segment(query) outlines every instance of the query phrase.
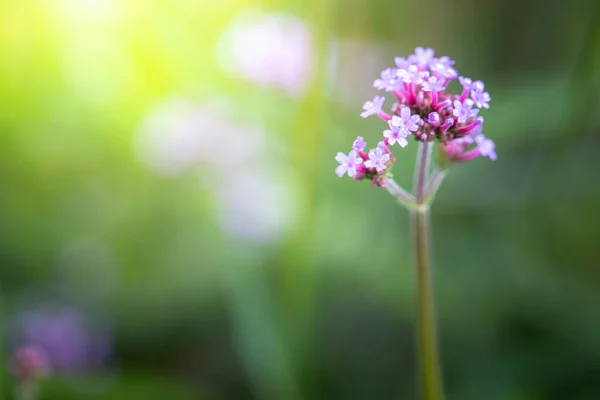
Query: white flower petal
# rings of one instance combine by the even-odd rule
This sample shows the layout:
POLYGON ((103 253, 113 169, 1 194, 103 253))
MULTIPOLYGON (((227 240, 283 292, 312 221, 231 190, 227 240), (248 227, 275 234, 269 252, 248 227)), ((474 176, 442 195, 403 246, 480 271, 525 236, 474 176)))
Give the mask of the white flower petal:
POLYGON ((346 164, 348 160, 348 156, 347 156, 343 153, 342 152, 338 152, 336 156, 335 155, 335 160, 341 164, 346 164))

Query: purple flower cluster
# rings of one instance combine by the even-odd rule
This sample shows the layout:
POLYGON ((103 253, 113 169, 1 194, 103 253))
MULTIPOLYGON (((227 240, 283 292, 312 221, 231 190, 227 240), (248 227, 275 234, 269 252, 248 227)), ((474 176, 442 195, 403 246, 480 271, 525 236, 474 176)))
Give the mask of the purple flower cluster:
POLYGON ((91 319, 74 308, 68 307, 42 307, 20 314, 15 327, 18 341, 34 348, 42 349, 53 371, 69 373, 88 372, 103 367, 109 360, 112 353, 112 338, 107 328, 98 321, 91 319))
POLYGON ((439 145, 440 155, 444 158, 441 163, 456 163, 468 161, 483 155, 495 161, 494 142, 480 133, 483 120, 478 114, 481 108, 489 109, 490 96, 485 90, 484 83, 460 76, 454 66, 455 62, 448 57, 435 58, 433 49, 417 47, 411 56, 395 58, 396 68, 386 68, 372 85, 377 89, 392 93, 396 99, 389 114, 382 109, 385 101, 384 96, 378 96, 364 104, 361 117, 365 118, 372 115, 377 115, 389 125, 383 132, 384 139, 374 148, 365 153, 366 143, 362 137, 357 138, 349 155, 339 152, 335 158, 340 164, 336 169, 336 174, 340 177, 346 174, 356 180, 368 178, 372 180, 374 186, 385 186, 385 175, 395 160, 390 149, 395 143, 402 147, 408 146, 408 137, 412 136, 416 141, 427 142, 436 141, 439 145), (464 90, 459 94, 446 93, 447 85, 457 77, 464 90))

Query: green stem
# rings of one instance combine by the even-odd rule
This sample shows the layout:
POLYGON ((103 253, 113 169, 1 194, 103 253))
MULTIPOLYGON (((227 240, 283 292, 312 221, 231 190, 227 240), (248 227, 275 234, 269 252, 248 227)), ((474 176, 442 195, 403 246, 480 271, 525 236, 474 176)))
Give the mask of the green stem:
POLYGON ((414 181, 413 182, 413 190, 418 204, 424 204, 425 192, 428 176, 432 149, 432 143, 427 143, 419 142, 419 147, 416 160, 414 181))
POLYGON ((439 355, 438 349, 434 299, 431 273, 430 250, 429 207, 427 201, 427 177, 429 170, 431 143, 420 143, 419 153, 417 161, 414 186, 417 203, 417 207, 413 212, 413 231, 417 266, 418 286, 418 330, 417 351, 418 373, 420 397, 425 400, 440 400, 444 398, 439 355))
POLYGON ((386 180, 386 188, 389 193, 396 198, 399 203, 403 206, 410 210, 416 209, 416 202, 415 197, 404 189, 396 182, 391 178, 388 177, 386 180))
POLYGON ((446 174, 446 172, 442 170, 436 168, 434 171, 425 191, 425 203, 430 204, 432 203, 446 174))

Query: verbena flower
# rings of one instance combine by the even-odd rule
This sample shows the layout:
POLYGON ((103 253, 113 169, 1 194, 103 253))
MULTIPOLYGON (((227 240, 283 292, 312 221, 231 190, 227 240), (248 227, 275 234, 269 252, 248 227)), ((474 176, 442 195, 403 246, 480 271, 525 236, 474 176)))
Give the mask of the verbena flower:
POLYGON ((353 150, 347 155, 339 151, 335 158, 340 164, 336 169, 336 174, 341 178, 345 174, 353 178, 357 175, 357 167, 362 164, 363 160, 357 155, 357 151, 353 150))
POLYGON ((467 135, 440 145, 440 152, 443 157, 443 160, 447 163, 460 163, 470 161, 480 156, 487 157, 491 160, 496 160, 497 156, 495 152, 495 145, 493 141, 481 134, 481 128, 479 125, 467 135))
POLYGON ((481 81, 477 81, 472 84, 471 89, 471 98, 475 105, 480 108, 484 108, 489 109, 489 103, 491 99, 490 94, 484 91, 485 84, 481 81))
POLYGON ((496 160, 497 156, 495 152, 495 146, 494 142, 490 139, 486 138, 483 134, 478 134, 474 139, 475 143, 477 144, 477 148, 481 156, 489 157, 491 160, 496 160))
POLYGON ((403 82, 410 84, 410 83, 415 84, 421 84, 425 78, 429 76, 428 72, 419 70, 418 65, 411 65, 406 69, 398 69, 397 76, 402 79, 403 82))
POLYGON ((463 87, 463 91, 464 90, 470 91, 472 87, 472 81, 471 79, 466 77, 461 76, 458 78, 460 83, 463 87))
POLYGON ((447 57, 442 57, 443 59, 447 59, 450 61, 446 61, 441 59, 436 59, 435 62, 431 63, 430 68, 433 75, 438 76, 442 78, 451 80, 456 78, 458 76, 458 72, 451 66, 455 63, 447 57))
POLYGON ((375 96, 373 100, 371 101, 367 101, 363 106, 363 110, 364 110, 361 114, 361 118, 365 118, 369 116, 374 115, 381 111, 383 105, 385 101, 385 97, 381 96, 375 96))
POLYGON ((408 146, 408 142, 406 136, 410 133, 405 130, 401 130, 399 127, 392 125, 390 120, 390 129, 383 132, 383 136, 388 139, 387 140, 390 146, 397 143, 402 147, 408 146))
POLYGON ((387 168, 387 163, 390 159, 390 155, 384 151, 379 145, 378 147, 369 151, 368 155, 369 159, 365 163, 366 168, 374 168, 378 173, 385 171, 387 168))
POLYGON ((354 142, 353 145, 353 150, 357 151, 358 152, 363 151, 367 144, 363 137, 359 136, 358 136, 354 142))
POLYGON ((422 47, 415 48, 415 53, 409 56, 408 59, 413 65, 425 65, 429 63, 433 59, 434 55, 434 50, 430 48, 425 49, 422 47))
POLYGON ((393 116, 391 121, 390 126, 398 127, 402 131, 408 134, 412 131, 413 132, 418 129, 418 124, 422 119, 417 115, 411 115, 411 110, 407 107, 403 107, 400 111, 400 116, 393 116))
POLYGON ((376 79, 373 84, 374 88, 381 90, 386 90, 389 86, 394 84, 397 79, 397 70, 394 68, 389 68, 382 71, 380 77, 380 79, 376 79))
POLYGON ((353 145, 353 152, 347 155, 339 152, 336 160, 341 164, 335 169, 338 176, 347 174, 355 179, 371 179, 374 186, 385 186, 385 179, 396 159, 390 150, 395 143, 405 148, 411 140, 438 143, 440 157, 436 158, 439 164, 446 167, 452 164, 468 161, 478 157, 487 157, 493 160, 497 158, 493 141, 481 134, 483 119, 479 114, 481 109, 488 109, 491 98, 482 81, 474 80, 458 74, 454 61, 447 56, 437 57, 431 48, 417 47, 414 53, 406 57, 394 57, 395 66, 383 70, 373 86, 378 90, 392 93, 395 101, 391 106, 389 112, 384 111, 384 96, 377 96, 363 105, 362 118, 376 114, 389 125, 383 132, 383 141, 379 142, 378 146, 365 154, 366 143, 363 137, 357 137, 353 145), (447 93, 449 83, 456 78, 462 86, 462 91, 457 94, 447 93))
POLYGON ((472 108, 474 104, 472 100, 468 99, 464 101, 466 102, 461 102, 457 100, 453 103, 454 107, 453 111, 453 115, 457 118, 458 123, 464 123, 468 120, 475 117, 478 113, 480 109, 474 109, 472 108))
POLYGON ((423 86, 423 90, 429 92, 433 91, 438 92, 443 91, 445 87, 445 79, 439 78, 435 77, 437 76, 432 76, 424 82, 423 86))

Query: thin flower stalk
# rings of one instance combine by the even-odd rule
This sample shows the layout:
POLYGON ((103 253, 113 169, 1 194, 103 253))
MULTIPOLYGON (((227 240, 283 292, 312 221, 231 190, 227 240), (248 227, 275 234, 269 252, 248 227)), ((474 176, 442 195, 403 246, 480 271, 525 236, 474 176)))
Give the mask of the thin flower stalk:
POLYGON ((383 187, 404 207, 412 213, 412 228, 418 288, 418 320, 417 351, 419 386, 421 398, 428 400, 440 400, 444 398, 440 359, 438 349, 430 250, 431 244, 431 233, 429 227, 430 207, 449 168, 482 157, 497 160, 494 142, 482 134, 484 118, 479 114, 481 110, 489 109, 490 96, 483 82, 459 75, 454 66, 455 62, 448 57, 436 57, 433 49, 417 47, 411 56, 394 58, 395 67, 384 69, 373 84, 375 89, 392 93, 394 102, 388 111, 384 110, 385 96, 379 95, 364 103, 361 117, 378 116, 386 125, 376 146, 366 151, 367 143, 363 137, 357 137, 349 154, 339 152, 335 158, 339 164, 334 172, 340 177, 346 175, 355 180, 369 180, 373 187, 383 187), (412 194, 405 190, 392 179, 391 170, 397 158, 392 151, 409 146, 411 140, 419 142, 412 194), (457 94, 447 92, 448 84, 457 78, 463 89, 457 94))

